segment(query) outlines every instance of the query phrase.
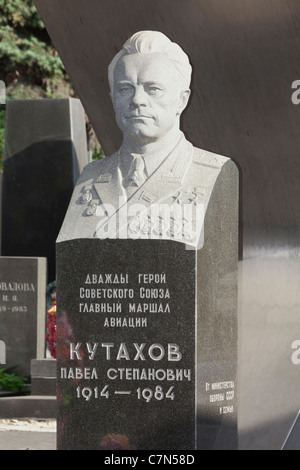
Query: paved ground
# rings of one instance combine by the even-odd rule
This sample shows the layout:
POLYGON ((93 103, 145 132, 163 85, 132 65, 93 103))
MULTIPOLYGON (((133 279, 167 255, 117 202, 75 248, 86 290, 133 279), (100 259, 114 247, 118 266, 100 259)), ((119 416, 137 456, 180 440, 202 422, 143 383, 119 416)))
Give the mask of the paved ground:
POLYGON ((56 450, 56 420, 31 420, 27 419, 21 420, 0 419, 0 450, 56 450))

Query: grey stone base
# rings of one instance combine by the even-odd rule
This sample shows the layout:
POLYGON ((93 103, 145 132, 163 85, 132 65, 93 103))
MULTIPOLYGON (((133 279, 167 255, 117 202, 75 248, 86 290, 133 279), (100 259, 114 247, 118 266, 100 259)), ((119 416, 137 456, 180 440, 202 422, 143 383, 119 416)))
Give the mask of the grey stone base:
POLYGON ((41 396, 29 395, 31 396, 9 397, 4 397, 0 399, 0 419, 5 419, 10 418, 14 419, 23 418, 48 419, 52 418, 52 420, 56 418, 56 396, 41 396))
POLYGON ((52 359, 35 359, 31 361, 31 395, 52 396, 56 396, 56 360, 52 359))

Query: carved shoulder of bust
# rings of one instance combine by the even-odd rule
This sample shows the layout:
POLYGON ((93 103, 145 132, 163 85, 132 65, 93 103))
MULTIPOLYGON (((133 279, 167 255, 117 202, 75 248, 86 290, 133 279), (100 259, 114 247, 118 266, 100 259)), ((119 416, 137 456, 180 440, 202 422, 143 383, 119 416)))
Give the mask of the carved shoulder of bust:
POLYGON ((193 159, 193 163, 217 169, 221 169, 221 168, 229 159, 230 158, 217 154, 216 154, 206 150, 194 147, 193 159))
POLYGON ((94 180, 103 178, 105 174, 110 173, 117 166, 118 162, 118 153, 113 154, 113 155, 106 157, 102 159, 91 162, 87 165, 86 165, 77 182, 77 185, 82 183, 88 180, 94 180))

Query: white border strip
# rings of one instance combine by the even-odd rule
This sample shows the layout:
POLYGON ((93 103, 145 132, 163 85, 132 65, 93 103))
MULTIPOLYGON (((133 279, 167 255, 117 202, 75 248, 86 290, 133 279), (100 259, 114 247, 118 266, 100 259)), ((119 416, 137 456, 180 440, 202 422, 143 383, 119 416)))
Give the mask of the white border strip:
POLYGON ((281 450, 284 450, 284 447, 287 442, 290 435, 298 418, 300 414, 300 410, 299 410, 296 417, 294 421, 286 438, 281 448, 281 450))

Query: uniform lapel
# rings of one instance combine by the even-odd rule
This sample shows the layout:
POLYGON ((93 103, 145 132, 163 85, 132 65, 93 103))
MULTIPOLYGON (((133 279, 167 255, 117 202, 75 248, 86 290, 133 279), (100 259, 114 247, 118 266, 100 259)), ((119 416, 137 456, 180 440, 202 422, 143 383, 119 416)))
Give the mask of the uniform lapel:
POLYGON ((127 205, 121 209, 126 209, 126 214, 119 219, 125 222, 119 224, 119 230, 125 238, 127 232, 127 225, 132 217, 136 215, 135 210, 139 210, 143 213, 147 213, 150 209, 152 204, 157 204, 161 203, 177 193, 183 184, 192 161, 193 146, 183 138, 181 142, 177 146, 165 159, 162 163, 137 191, 131 197, 127 202, 127 205))
MULTIPOLYGON (((126 195, 125 191, 122 185, 122 181, 119 166, 119 161, 118 154, 114 154, 110 159, 109 164, 105 167, 105 171, 100 174, 93 182, 94 187, 104 207, 109 206, 107 205, 114 207, 116 212, 119 209, 120 199, 124 198, 126 195)), ((110 210, 111 213, 111 207, 110 210)))
POLYGON ((146 211, 155 203, 159 203, 173 195, 179 190, 183 183, 192 161, 193 147, 183 136, 180 142, 176 146, 147 180, 137 190, 127 201, 126 194, 122 184, 117 155, 112 157, 113 159, 105 175, 100 175, 99 180, 94 181, 94 186, 104 206, 109 207, 108 217, 102 219, 98 225, 96 231, 95 236, 103 235, 103 228, 106 224, 107 230, 105 233, 107 238, 117 238, 119 231, 123 233, 125 238, 127 232, 125 229, 129 221, 130 209, 140 207, 142 211, 146 211))
POLYGON ((148 206, 154 203, 158 203, 168 198, 179 190, 184 181, 192 160, 193 146, 183 138, 179 143, 164 160, 161 164, 145 182, 142 186, 141 185, 128 201, 129 206, 139 203, 148 206))

